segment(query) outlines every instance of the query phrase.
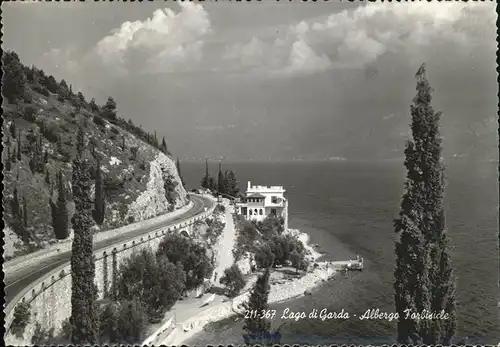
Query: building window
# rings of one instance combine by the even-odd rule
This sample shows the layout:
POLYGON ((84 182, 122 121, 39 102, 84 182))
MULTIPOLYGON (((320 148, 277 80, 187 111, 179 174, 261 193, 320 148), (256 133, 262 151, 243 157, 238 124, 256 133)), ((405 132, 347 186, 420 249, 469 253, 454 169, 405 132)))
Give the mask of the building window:
POLYGON ((253 212, 250 208, 249 213, 249 215, 252 216, 252 212, 253 212))
POLYGON ((278 202, 278 198, 277 196, 273 196, 271 197, 271 201, 273 204, 277 204, 278 202))
POLYGON ((254 209, 254 214, 257 215, 258 215, 258 210, 256 209, 254 209))
POLYGON ((271 211, 271 215, 276 216, 277 214, 277 210, 274 208, 272 208, 271 211))
POLYGON ((261 208, 259 212, 261 212, 258 214, 263 215, 263 210, 261 208))
POLYGON ((247 207, 242 207, 241 210, 241 214, 246 216, 247 214, 247 207))

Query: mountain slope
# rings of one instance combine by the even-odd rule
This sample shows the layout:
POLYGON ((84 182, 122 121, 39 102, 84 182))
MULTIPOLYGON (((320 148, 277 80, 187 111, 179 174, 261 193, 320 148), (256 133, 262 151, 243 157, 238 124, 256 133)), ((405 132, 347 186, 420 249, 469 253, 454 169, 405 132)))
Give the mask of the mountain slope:
POLYGON ((4 180, 3 204, 4 208, 4 221, 22 241, 14 242, 16 250, 9 250, 5 255, 16 255, 35 250, 56 241, 53 229, 50 201, 56 202, 58 192, 56 174, 61 173, 67 194, 68 222, 71 238, 71 217, 74 209, 71 194, 72 161, 76 154, 78 128, 84 131, 84 149, 92 164, 94 178, 99 156, 105 203, 105 215, 103 225, 95 227, 96 232, 115 228, 174 210, 186 204, 187 197, 175 164, 167 149, 165 139, 160 146, 155 135, 149 134, 129 121, 117 117, 115 104, 111 97, 103 107, 97 106, 93 100, 89 104, 81 93, 73 93, 71 85, 67 87, 66 81, 56 82, 54 76, 46 76, 42 70, 23 66, 14 52, 8 52, 3 55, 4 70, 2 93, 4 97, 3 107, 2 141, 4 146, 2 156, 4 180), (18 225, 13 201, 15 191, 23 214, 21 228, 12 226, 18 225))

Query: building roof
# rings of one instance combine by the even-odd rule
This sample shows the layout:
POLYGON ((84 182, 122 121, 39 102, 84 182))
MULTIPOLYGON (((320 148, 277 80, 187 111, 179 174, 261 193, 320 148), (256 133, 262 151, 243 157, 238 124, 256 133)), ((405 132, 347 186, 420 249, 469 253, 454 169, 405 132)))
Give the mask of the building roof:
POLYGON ((265 196, 259 193, 256 193, 252 194, 246 197, 249 198, 265 198, 265 196))

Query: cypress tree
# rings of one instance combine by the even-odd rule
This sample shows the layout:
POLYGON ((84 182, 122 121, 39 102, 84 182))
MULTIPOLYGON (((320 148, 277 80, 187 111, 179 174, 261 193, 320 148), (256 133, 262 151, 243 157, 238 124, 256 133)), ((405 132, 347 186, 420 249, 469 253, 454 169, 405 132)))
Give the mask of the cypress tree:
POLYGON ((72 283, 72 288, 71 305, 72 309, 70 322, 73 327, 72 332, 72 343, 76 345, 91 344, 96 344, 98 336, 97 311, 95 300, 94 286, 95 268, 95 260, 93 254, 93 237, 91 227, 93 223, 91 215, 92 203, 90 196, 92 181, 90 173, 90 166, 87 160, 81 157, 77 157, 73 162, 72 184, 75 207, 75 212, 72 218, 72 222, 74 231, 74 238, 72 244, 71 269, 72 283))
POLYGON ((17 148, 17 160, 20 161, 21 161, 21 142, 20 131, 18 131, 18 135, 17 148))
POLYGON ((179 176, 183 187, 185 187, 185 185, 184 181, 180 167, 180 164, 179 159, 177 156, 176 162, 176 166, 178 173, 179 176))
POLYGON ((220 194, 224 194, 225 192, 225 178, 223 172, 222 174, 222 169, 221 162, 219 162, 219 168, 217 185, 217 189, 220 194))
POLYGON ((205 173, 205 174, 201 181, 201 187, 207 189, 209 188, 209 174, 208 165, 208 161, 206 158, 205 173))
POLYGON ((162 139, 162 142, 161 147, 160 149, 165 153, 163 154, 168 154, 168 151, 166 141, 164 136, 162 139))
POLYGON ((11 154, 10 147, 11 146, 7 145, 7 150, 5 164, 5 169, 7 172, 11 170, 11 154))
POLYGON ((439 120, 442 113, 433 111, 431 104, 431 88, 425 74, 424 63, 417 72, 417 94, 411 107, 411 121, 412 140, 408 141, 405 151, 405 165, 407 172, 399 217, 394 222, 395 230, 399 235, 399 239, 396 243, 395 292, 395 306, 399 315, 398 326, 398 342, 404 344, 449 344, 456 330, 455 295, 455 280, 449 254, 443 205, 444 187, 444 167, 441 160, 441 140, 439 136, 439 120), (449 315, 449 319, 419 320, 405 319, 406 308, 420 314, 424 309, 437 314, 442 310, 449 315))
POLYGON ((52 200, 49 200, 51 208, 52 216, 52 224, 55 235, 57 239, 66 239, 68 236, 68 212, 66 204, 66 190, 64 185, 63 176, 61 171, 59 171, 56 176, 57 182, 57 190, 58 194, 57 199, 55 204, 52 200))
POLYGON ((96 172, 95 179, 95 184, 94 205, 94 209, 92 212, 93 218, 97 225, 102 225, 104 220, 105 206, 105 201, 103 189, 103 185, 101 171, 100 160, 100 156, 97 156, 96 172))
POLYGON ((49 171, 50 170, 46 169, 45 177, 45 181, 48 187, 49 186, 50 188, 50 176, 49 171))
POLYGON ((9 129, 12 137, 15 138, 16 136, 16 126, 14 121, 11 121, 10 124, 9 129))
POLYGON ((77 151, 77 155, 81 157, 83 155, 85 146, 85 136, 83 130, 81 126, 78 127, 77 136, 76 147, 77 151))
POLYGON ((248 302, 244 303, 245 310, 252 312, 257 312, 257 316, 250 315, 245 321, 243 329, 246 333, 244 336, 245 341, 248 345, 248 338, 246 334, 252 335, 251 336, 260 340, 264 340, 265 335, 270 333, 271 323, 270 319, 261 316, 262 313, 269 309, 268 300, 270 289, 269 279, 270 275, 269 267, 265 269, 264 273, 259 276, 250 294, 248 302))
POLYGON ((122 151, 125 151, 125 147, 126 149, 125 144, 125 137, 126 136, 122 135, 122 151))
POLYGON ((23 219, 24 227, 27 227, 28 223, 27 205, 26 197, 24 195, 23 198, 23 210, 22 216, 23 214, 23 219))

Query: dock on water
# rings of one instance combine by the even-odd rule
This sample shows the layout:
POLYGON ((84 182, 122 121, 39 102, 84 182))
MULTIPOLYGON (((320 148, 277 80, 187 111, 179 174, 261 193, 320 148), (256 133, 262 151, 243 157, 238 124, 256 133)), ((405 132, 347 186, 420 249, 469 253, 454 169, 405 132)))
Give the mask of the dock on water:
POLYGON ((346 261, 331 261, 330 264, 342 270, 347 271, 362 271, 363 269, 363 258, 358 256, 357 255, 356 259, 352 260, 351 259, 346 261))

